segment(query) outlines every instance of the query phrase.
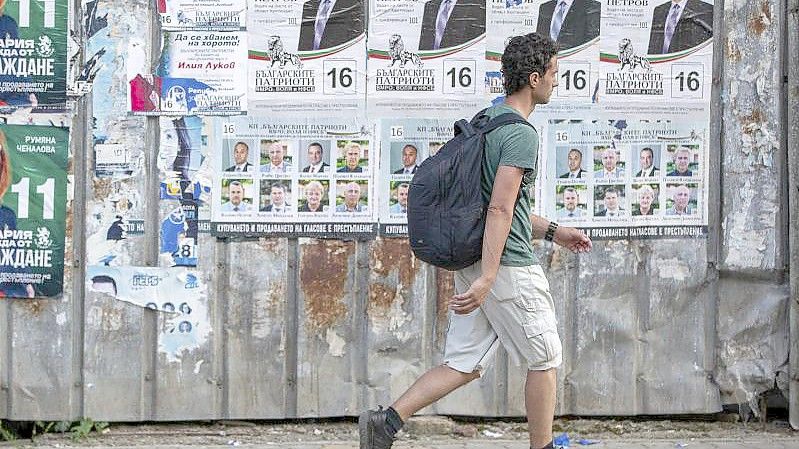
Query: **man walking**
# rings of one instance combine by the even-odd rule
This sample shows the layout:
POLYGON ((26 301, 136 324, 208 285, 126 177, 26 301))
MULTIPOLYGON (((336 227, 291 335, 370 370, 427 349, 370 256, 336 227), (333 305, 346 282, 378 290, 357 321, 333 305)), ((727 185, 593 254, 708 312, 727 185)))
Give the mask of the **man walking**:
MULTIPOLYGON (((515 362, 525 364, 528 370, 525 388, 525 396, 531 449, 553 448, 552 425, 556 396, 555 368, 561 364, 561 344, 557 332, 557 322, 547 280, 532 249, 532 237, 543 237, 575 252, 585 252, 591 249, 591 240, 576 228, 563 227, 531 214, 532 195, 528 187, 534 184, 539 138, 533 127, 518 123, 501 127, 486 136, 481 189, 488 206, 481 261, 455 273, 456 295, 449 301, 450 313, 443 364, 426 372, 389 409, 365 412, 359 417, 360 449, 389 449, 392 445, 396 434, 411 415, 478 377, 491 361, 500 343, 515 362)), ((558 80, 557 47, 551 39, 532 33, 511 38, 502 57, 502 67, 506 97, 504 103, 487 109, 487 115, 492 118, 508 111, 527 118, 537 105, 547 103, 558 80)))

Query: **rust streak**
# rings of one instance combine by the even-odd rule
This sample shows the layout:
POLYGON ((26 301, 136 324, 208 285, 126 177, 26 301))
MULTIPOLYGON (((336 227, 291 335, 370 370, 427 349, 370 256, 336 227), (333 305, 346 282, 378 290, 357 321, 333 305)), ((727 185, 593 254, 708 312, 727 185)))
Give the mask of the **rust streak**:
POLYGON ((761 35, 768 29, 772 22, 772 16, 769 3, 764 1, 761 5, 759 9, 748 21, 748 28, 758 35, 761 35))
POLYGON ((396 288, 382 283, 371 283, 369 287, 369 296, 368 313, 370 317, 377 316, 386 317, 388 314, 396 294, 396 288))
POLYGON ((421 264, 413 255, 407 240, 401 239, 379 239, 373 244, 371 255, 371 270, 381 276, 386 277, 396 268, 399 273, 399 281, 403 287, 407 288, 413 285, 421 264))
POLYGON ((745 134, 753 134, 755 129, 750 125, 758 125, 762 124, 765 120, 765 116, 760 108, 756 107, 752 111, 751 115, 741 116, 739 119, 743 129, 742 132, 745 134))
POLYGON ((355 242, 325 240, 312 242, 303 245, 300 272, 301 287, 305 298, 306 326, 309 330, 326 330, 344 318, 347 313, 347 308, 343 300, 348 274, 349 261, 354 252, 355 242))
POLYGON ((44 311, 46 302, 45 300, 25 299, 21 300, 24 305, 30 311, 33 316, 40 316, 43 311, 44 311))

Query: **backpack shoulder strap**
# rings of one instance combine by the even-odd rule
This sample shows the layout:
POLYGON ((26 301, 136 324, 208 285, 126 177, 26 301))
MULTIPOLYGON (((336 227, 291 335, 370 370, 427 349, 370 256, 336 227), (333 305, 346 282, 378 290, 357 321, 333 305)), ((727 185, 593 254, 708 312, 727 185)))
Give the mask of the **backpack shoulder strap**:
POLYGON ((510 112, 501 114, 491 119, 481 130, 485 134, 486 134, 500 127, 510 124, 517 123, 521 123, 533 127, 533 125, 519 115, 515 113, 510 112))

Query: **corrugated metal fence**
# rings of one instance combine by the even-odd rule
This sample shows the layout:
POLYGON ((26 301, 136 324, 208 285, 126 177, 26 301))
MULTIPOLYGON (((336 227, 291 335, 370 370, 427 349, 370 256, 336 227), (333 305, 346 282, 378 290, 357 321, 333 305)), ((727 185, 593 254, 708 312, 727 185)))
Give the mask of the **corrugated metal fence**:
MULTIPOLYGON (((125 105, 126 61, 138 41, 149 58, 158 46, 153 6, 144 0, 105 0, 99 8, 109 14, 107 31, 119 45, 112 49, 92 94, 75 102, 71 149, 74 194, 70 206, 67 284, 63 300, 5 300, 0 306, 0 385, 1 419, 58 420, 82 416, 114 421, 353 416, 365 407, 389 403, 420 374, 439 363, 446 324, 446 300, 452 292, 452 276, 414 261, 404 240, 349 241, 296 239, 225 241, 201 234, 199 267, 211 289, 208 304, 212 333, 206 344, 173 362, 157 350, 162 314, 84 290, 86 238, 98 230, 94 215, 116 191, 135 192, 146 232, 122 242, 127 264, 157 266, 159 216, 157 155, 159 119, 128 116, 125 105), (98 127, 114 141, 123 143, 143 162, 136 177, 120 181, 92 178, 92 135, 98 127)), ((714 413, 725 403, 750 403, 775 385, 788 392, 788 248, 786 91, 786 5, 782 2, 716 1, 716 71, 712 134, 711 237, 707 240, 615 241, 597 243, 591 255, 577 256, 543 246, 539 248, 556 300, 566 358, 559 373, 558 414, 599 415, 714 413)), ((493 416, 523 415, 522 372, 502 355, 484 377, 440 402, 429 413, 493 416)), ((74 0, 75 28, 81 36, 82 1, 74 0)))

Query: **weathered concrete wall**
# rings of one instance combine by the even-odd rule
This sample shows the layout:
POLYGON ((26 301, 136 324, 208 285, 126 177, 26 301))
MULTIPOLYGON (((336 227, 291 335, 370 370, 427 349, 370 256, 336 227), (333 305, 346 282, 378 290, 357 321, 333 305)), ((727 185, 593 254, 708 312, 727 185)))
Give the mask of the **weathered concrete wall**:
MULTIPOLYGON (((201 346, 170 359, 157 349, 166 321, 161 314, 84 289, 84 268, 91 261, 92 247, 110 243, 97 236, 117 214, 144 221, 145 233, 114 243, 122 265, 158 266, 158 228, 165 206, 158 203, 159 119, 128 116, 125 103, 125 82, 135 60, 152 61, 158 45, 152 1, 102 0, 99 14, 109 13, 109 27, 82 45, 87 55, 104 46, 109 50, 91 95, 75 103, 72 137, 75 194, 70 211, 75 270, 67 270, 68 293, 59 301, 5 301, 0 311, 0 419, 67 419, 81 416, 118 421, 233 418, 256 419, 354 415, 363 408, 391 402, 421 373, 440 362, 447 322, 446 301, 453 293, 452 275, 415 261, 404 240, 349 241, 300 239, 220 240, 200 234, 199 269, 209 289, 207 304, 212 333, 201 346), (93 143, 123 143, 131 152, 136 168, 131 178, 110 180, 93 177, 93 143)), ((578 256, 540 244, 539 249, 556 301, 565 359, 559 377, 557 414, 618 415, 716 412, 725 403, 750 401, 776 384, 786 389, 788 344, 787 230, 785 118, 782 43, 786 30, 784 8, 779 2, 716 1, 717 67, 712 166, 711 239, 597 242, 591 254, 578 256)), ((484 377, 431 407, 426 413, 494 416, 523 415, 523 369, 513 366, 502 351, 484 377)), ((790 92, 795 116, 799 91, 790 92)), ((81 0, 75 0, 75 16, 81 18, 81 0)))

